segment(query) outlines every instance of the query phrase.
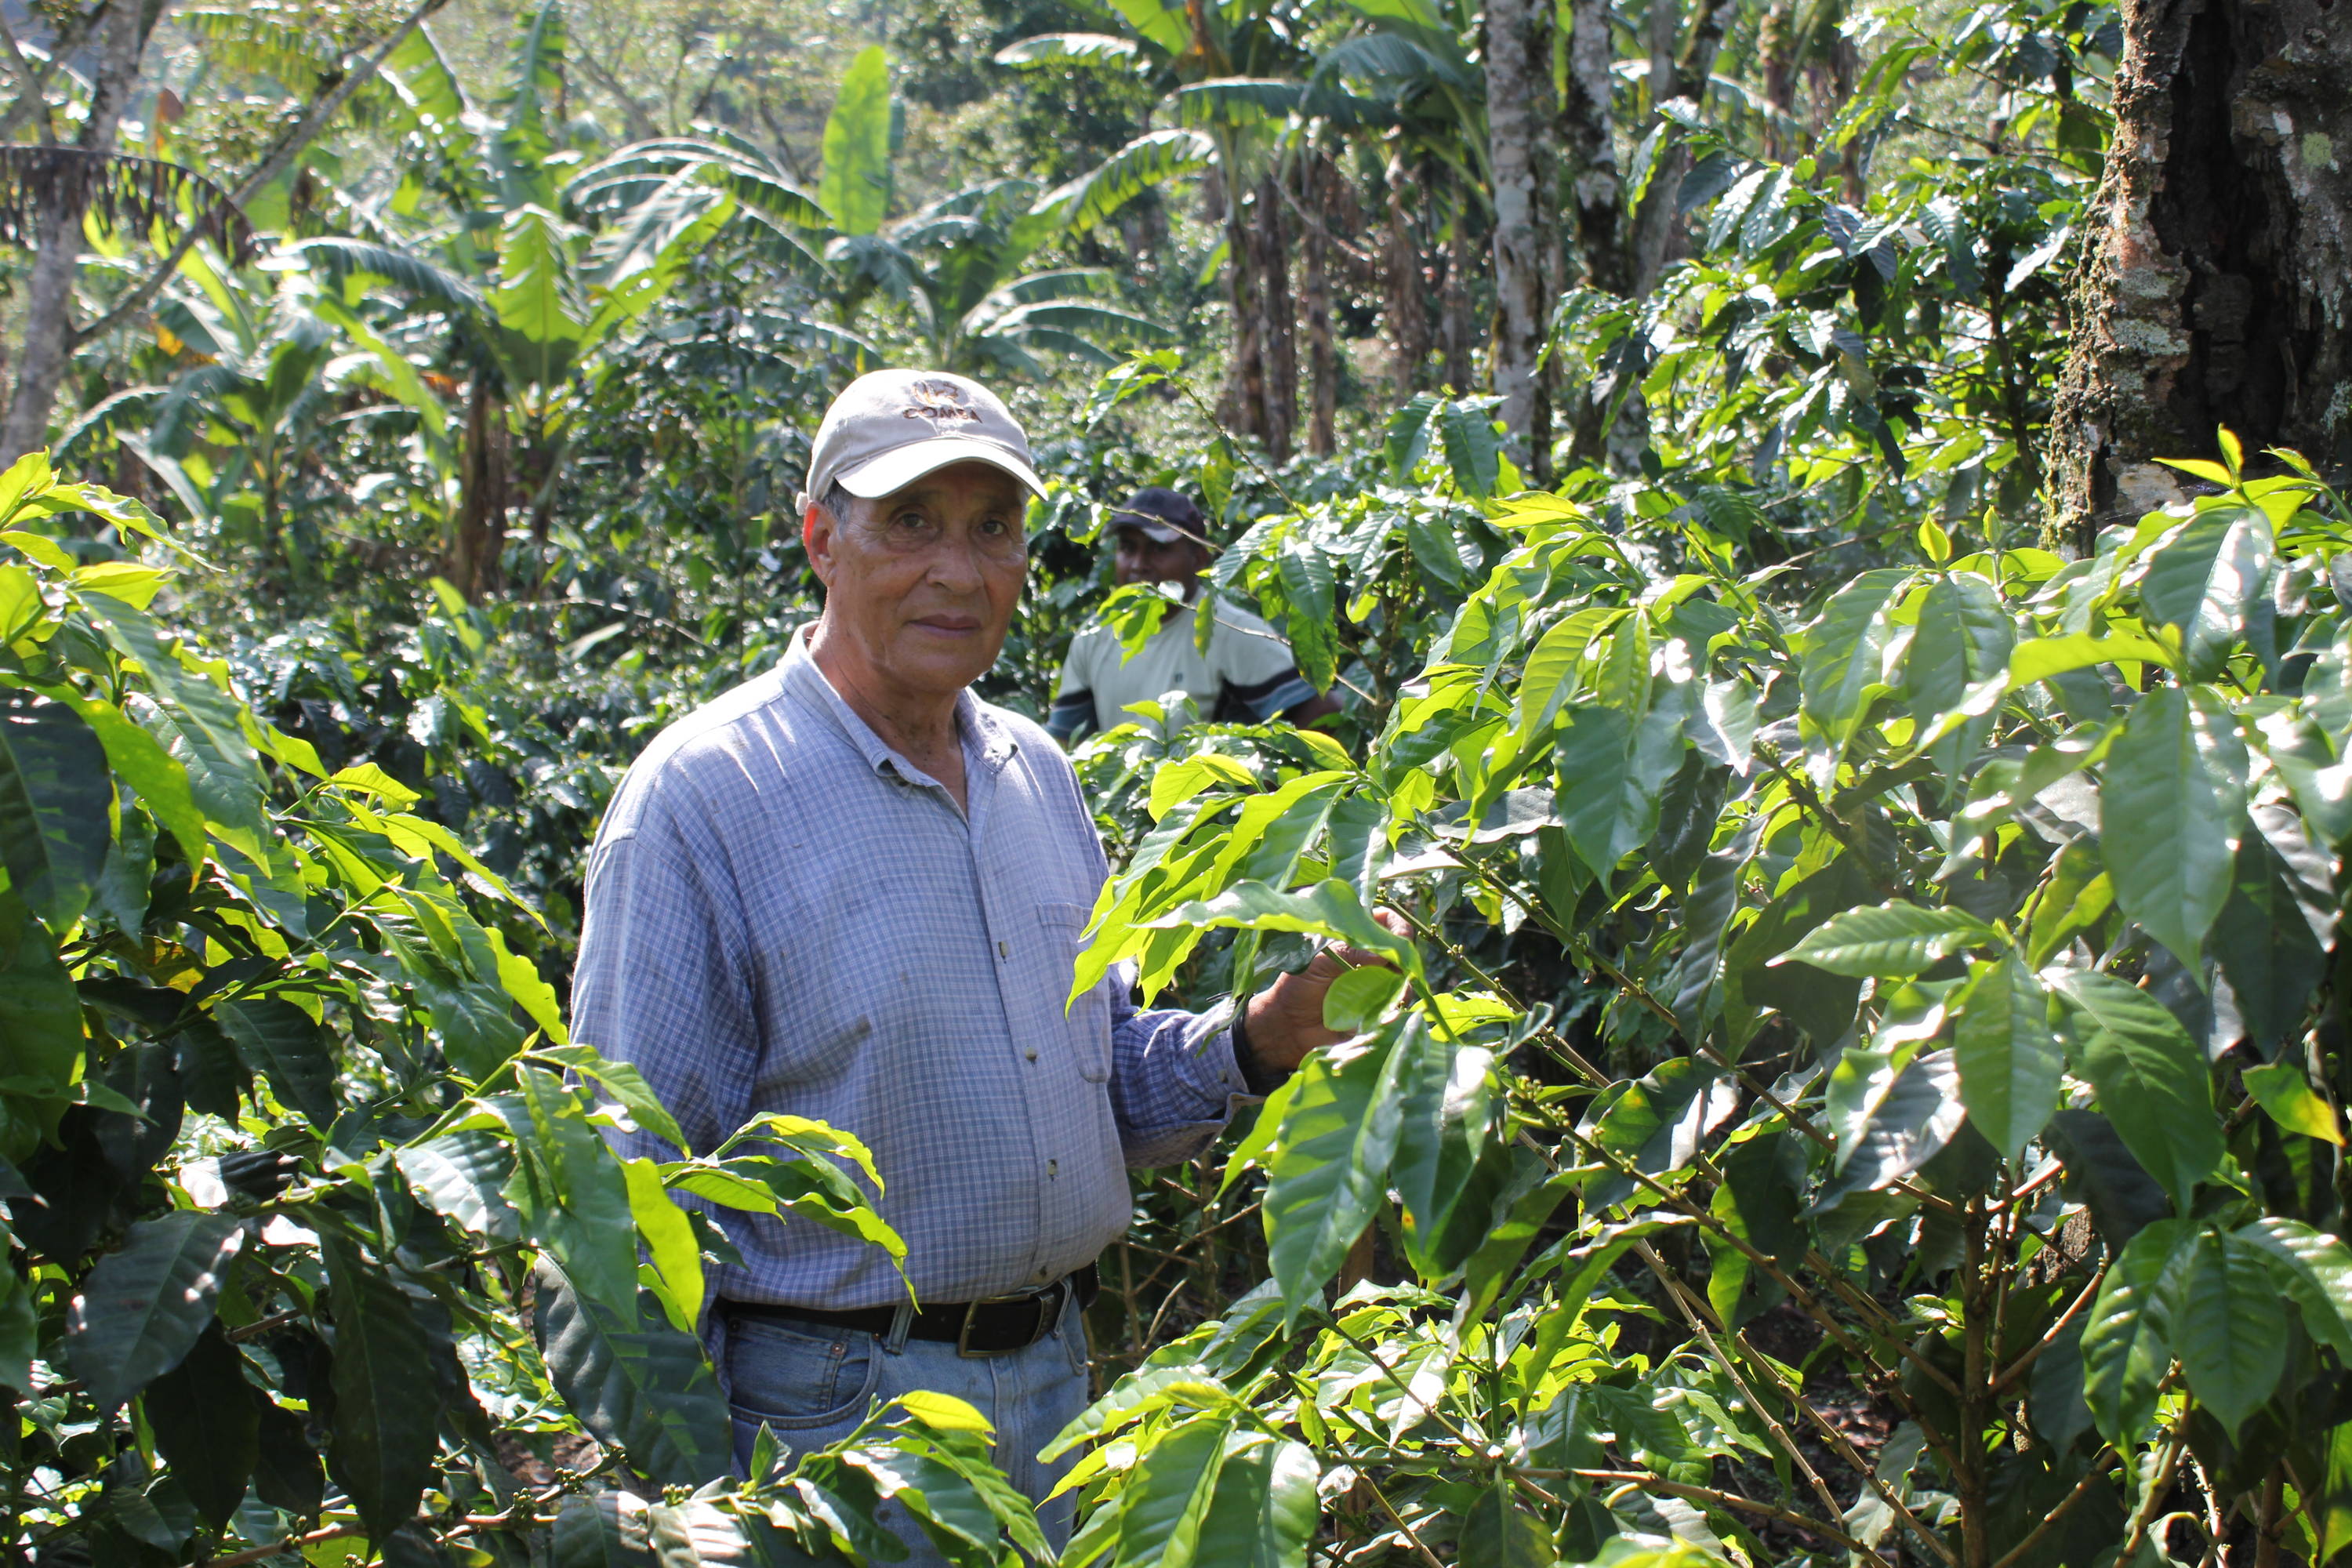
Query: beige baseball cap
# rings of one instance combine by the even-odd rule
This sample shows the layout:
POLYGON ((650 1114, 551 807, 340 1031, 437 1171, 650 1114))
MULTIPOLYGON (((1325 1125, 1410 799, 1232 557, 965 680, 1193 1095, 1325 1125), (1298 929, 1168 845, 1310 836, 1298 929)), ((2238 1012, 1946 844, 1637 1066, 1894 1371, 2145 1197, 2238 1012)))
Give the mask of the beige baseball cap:
POLYGON ((938 469, 961 461, 977 460, 994 466, 1041 496, 1045 492, 1023 429, 998 397, 970 378, 941 372, 888 369, 862 375, 841 393, 828 408, 813 444, 802 510, 836 482, 860 500, 883 498, 938 469))

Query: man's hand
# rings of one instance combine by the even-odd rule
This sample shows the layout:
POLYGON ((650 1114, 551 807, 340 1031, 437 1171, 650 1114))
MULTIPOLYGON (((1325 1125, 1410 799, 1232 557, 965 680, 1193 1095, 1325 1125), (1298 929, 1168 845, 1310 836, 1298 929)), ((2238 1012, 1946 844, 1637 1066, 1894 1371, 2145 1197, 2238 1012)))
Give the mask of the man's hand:
MULTIPOLYGON (((1344 946, 1326 946, 1301 972, 1284 975, 1251 998, 1245 1005, 1244 1028, 1256 1066, 1268 1076, 1290 1073, 1309 1052, 1349 1037, 1324 1026, 1324 999, 1331 985, 1348 970, 1369 964, 1394 967, 1381 954, 1344 946)), ((1393 910, 1379 910, 1374 914, 1382 926, 1400 936, 1411 936, 1411 925, 1393 910)))

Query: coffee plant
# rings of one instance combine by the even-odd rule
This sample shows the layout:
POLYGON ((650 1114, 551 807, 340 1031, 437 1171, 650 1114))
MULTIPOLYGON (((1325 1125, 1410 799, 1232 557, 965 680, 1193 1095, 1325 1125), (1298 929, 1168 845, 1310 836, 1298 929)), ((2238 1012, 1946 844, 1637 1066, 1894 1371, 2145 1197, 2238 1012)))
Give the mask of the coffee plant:
POLYGON ((2344 501, 2351 69, 2332 2, 1763 0, 1120 0, 1105 6, 536 0, 523 7, 41 0, 0 30, 0 1568, 663 1568, 899 1562, 912 1542, 961 1567, 2346 1568, 2352 1555, 2352 1282, 2344 857, 2352 847, 2352 517, 2344 501), (1343 710, 1305 731, 1145 702, 1072 753, 1112 866, 1074 984, 1129 963, 1150 995, 1213 1008, 1335 942, 1371 954, 1331 992, 1328 1049, 1186 1166, 1141 1173, 1088 1319, 1097 1403, 1057 1441, 1078 1507, 1066 1548, 1005 1481, 986 1411, 913 1394, 828 1449, 736 1446, 701 1332, 730 1225, 830 1226, 899 1255, 860 1131, 772 1114, 672 1161, 619 1158, 608 1132, 677 1131, 640 1079, 565 1030, 587 847, 620 774, 662 727, 772 665, 822 605, 794 505, 819 418, 852 375, 881 364, 971 370, 1011 399, 1036 446, 1028 589, 981 697, 1037 717, 1076 632, 1261 614, 1343 710), (1222 548, 1199 595, 1117 579, 1103 528, 1141 486, 1196 497, 1222 548))
MULTIPOLYGON (((1260 1180, 1270 1279, 1218 1317, 1159 1347, 1069 1435, 1091 1510, 1066 1562, 1297 1562, 1313 1537, 1342 1561, 1940 1563, 1967 1568, 2213 1561, 2227 1548, 2326 1563, 2352 1536, 2352 1441, 2344 1435, 2352 1308, 2341 1108, 2347 1089, 2336 860, 2352 829, 2352 515, 2298 458, 2256 479, 2226 431, 2222 463, 2176 463, 2210 494, 2105 533, 2084 560, 2011 547, 1958 555, 1939 521, 1917 524, 1916 563, 1873 565, 1801 602, 1789 564, 1753 570, 1697 507, 1536 494, 1484 504, 1485 567, 1365 750, 1140 723, 1096 743, 1097 782, 1125 780, 1150 820, 1098 905, 1079 984, 1124 959, 1154 992, 1216 936, 1238 994, 1272 949, 1305 932, 1384 954, 1334 987, 1327 1021, 1356 1034, 1285 1083, 1233 1154, 1224 1180, 1260 1180), (1328 1296, 1368 1226, 1398 1267, 1328 1296), (1510 975, 1569 972, 1573 1005, 1529 1001, 1510 975), (1372 921, 1381 905, 1405 915, 1409 941, 1372 921)), ((1381 608, 1441 590, 1408 508, 1338 502, 1269 518, 1218 571, 1339 605, 1357 637, 1382 637, 1381 608)), ((1439 488, 1484 495, 1469 442, 1439 488)))
MULTIPOLYGON (((1385 478, 1265 513, 1214 574, 1285 617, 1334 677, 1372 681, 1354 748, 1328 734, 1138 714, 1078 757, 1121 858, 1073 982, 1131 962, 1145 993, 1249 990, 1321 938, 1380 954, 1334 987, 1327 1020, 1353 1035, 1281 1086, 1187 1207, 1261 1283, 1154 1326, 1060 1444, 1085 1506, 1063 1563, 1948 1563, 1961 1568, 2187 1562, 2252 1542, 2325 1563, 2352 1531, 2344 1367, 2352 1352, 2352 1253, 2345 1248, 2337 857, 2352 832, 2352 516, 2301 463, 2253 479, 2225 432, 2222 462, 2179 465, 2211 493, 2105 535, 2084 560, 2006 546, 1958 556, 1940 522, 1842 581, 1750 565, 1698 506, 1622 489, 1518 494, 1478 405, 1428 403, 1402 416, 1385 478)), ((1030 1510, 999 1475, 982 1414, 939 1395, 881 1409, 845 1445, 801 1454, 769 1436, 736 1478, 724 1398, 696 1336, 720 1205, 898 1245, 854 1133, 771 1114, 717 1149, 667 1163, 615 1159, 603 1130, 668 1121, 635 1074, 572 1041, 530 953, 536 916, 394 777, 368 762, 330 771, 150 609, 173 581, 210 572, 136 502, 57 477, 37 455, 0 479, 6 1042, 5 1361, 19 1418, 3 1458, 15 1550, 40 1563, 790 1563, 895 1560, 889 1504, 958 1563, 1054 1559, 1030 1510)))
POLYGON ((876 1510, 892 1499, 966 1560, 992 1562, 1001 1538, 1045 1554, 1034 1516, 989 1465, 985 1421, 958 1400, 913 1398, 833 1452, 798 1456, 766 1443, 749 1485, 735 1480, 728 1408, 698 1339, 706 1258, 731 1256, 710 1206, 835 1227, 904 1252, 852 1173, 874 1174, 855 1137, 795 1117, 762 1115, 716 1151, 667 1163, 614 1158, 603 1130, 635 1123, 683 1142, 635 1071, 568 1040, 553 992, 521 949, 535 918, 446 826, 409 811, 417 795, 372 763, 327 772, 310 743, 280 731, 231 689, 226 664, 158 624, 147 608, 173 577, 212 568, 77 558, 58 519, 163 545, 157 520, 135 501, 57 478, 38 453, 0 474, 0 698, 1 1190, 10 1268, 0 1279, 0 1379, 16 1395, 0 1443, 0 1531, 15 1563, 114 1564, 810 1563, 877 1551, 876 1510))

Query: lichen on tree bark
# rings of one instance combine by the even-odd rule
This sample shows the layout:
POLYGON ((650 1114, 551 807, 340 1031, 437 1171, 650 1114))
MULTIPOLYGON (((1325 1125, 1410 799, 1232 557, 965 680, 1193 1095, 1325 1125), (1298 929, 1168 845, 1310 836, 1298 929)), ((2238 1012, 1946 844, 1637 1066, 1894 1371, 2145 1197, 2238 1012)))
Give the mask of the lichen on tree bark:
POLYGON ((2087 261, 2075 285, 2072 340, 2049 437, 2053 542, 2076 552, 2091 549, 2100 529, 2185 497, 2184 479, 2157 458, 2210 456, 2218 425, 2232 427, 2248 447, 2294 447, 2328 471, 2352 468, 2352 30, 2333 11, 2337 0, 2128 0, 2123 7, 2125 48, 2114 91, 2116 127, 2101 186, 2085 214, 2087 261))

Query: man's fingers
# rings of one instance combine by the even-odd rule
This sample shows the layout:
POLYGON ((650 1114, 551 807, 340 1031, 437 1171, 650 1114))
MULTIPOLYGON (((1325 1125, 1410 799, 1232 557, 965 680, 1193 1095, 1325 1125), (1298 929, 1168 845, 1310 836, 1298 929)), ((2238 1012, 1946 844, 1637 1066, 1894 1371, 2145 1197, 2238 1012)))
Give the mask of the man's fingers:
MULTIPOLYGON (((1318 956, 1329 956, 1342 969, 1351 969, 1371 964, 1394 968, 1393 961, 1384 953, 1358 948, 1342 943, 1331 942, 1326 945, 1318 956)), ((1412 934, 1412 925, 1402 914, 1386 907, 1373 910, 1374 920, 1393 935, 1409 939, 1412 934)))
POLYGON ((1328 942, 1316 952, 1304 972, 1307 977, 1325 984, 1334 981, 1342 973, 1370 964, 1388 964, 1389 961, 1382 955, 1335 942, 1328 942))

